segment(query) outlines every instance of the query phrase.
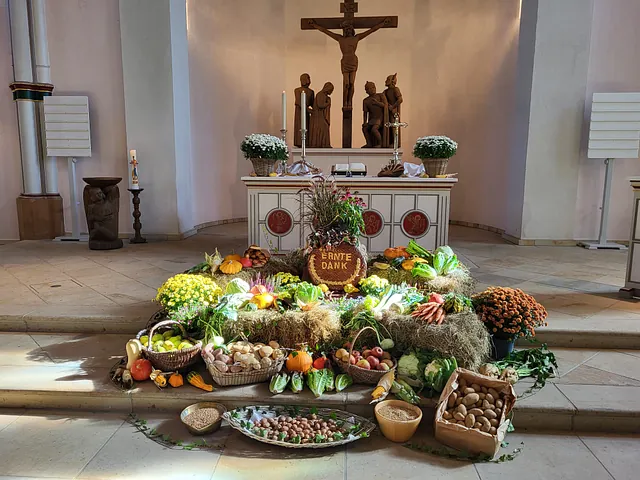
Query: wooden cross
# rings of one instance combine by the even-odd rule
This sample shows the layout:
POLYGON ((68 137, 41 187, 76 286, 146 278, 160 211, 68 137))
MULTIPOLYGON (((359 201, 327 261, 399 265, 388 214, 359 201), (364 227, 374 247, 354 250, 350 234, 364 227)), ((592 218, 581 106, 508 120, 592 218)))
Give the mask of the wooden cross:
POLYGON ((354 0, 344 0, 339 7, 343 17, 325 18, 301 18, 301 30, 319 30, 338 42, 342 53, 341 66, 343 77, 343 135, 342 148, 352 148, 352 102, 355 86, 355 79, 358 66, 358 60, 356 53, 358 42, 381 28, 398 28, 398 16, 354 17, 358 10, 358 3, 354 0), (356 35, 355 29, 369 29, 356 35), (343 30, 342 36, 330 30, 343 30))

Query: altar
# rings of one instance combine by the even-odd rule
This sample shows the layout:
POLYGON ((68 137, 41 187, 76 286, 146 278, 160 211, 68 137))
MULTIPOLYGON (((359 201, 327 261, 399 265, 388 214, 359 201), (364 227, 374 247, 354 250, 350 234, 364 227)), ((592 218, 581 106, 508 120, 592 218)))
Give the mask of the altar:
MULTIPOLYGON (((330 173, 333 165, 339 164, 350 165, 354 163, 361 163, 366 166, 368 175, 376 175, 383 166, 387 165, 394 155, 394 148, 307 148, 306 153, 309 161, 326 173, 330 173)), ((301 161, 302 156, 302 149, 294 146, 291 150, 293 162, 301 161)), ((398 155, 402 159, 403 150, 398 148, 398 155)))
MULTIPOLYGON (((365 235, 360 239, 370 253, 380 253, 390 246, 406 245, 413 238, 430 251, 448 242, 450 203, 450 191, 457 182, 457 178, 381 178, 369 176, 365 177, 338 177, 335 182, 340 186, 347 187, 363 199, 367 206, 364 212, 365 235)), ((248 232, 249 242, 279 253, 285 253, 305 246, 310 227, 300 221, 303 196, 299 191, 309 185, 310 177, 256 177, 241 177, 248 190, 248 232)))

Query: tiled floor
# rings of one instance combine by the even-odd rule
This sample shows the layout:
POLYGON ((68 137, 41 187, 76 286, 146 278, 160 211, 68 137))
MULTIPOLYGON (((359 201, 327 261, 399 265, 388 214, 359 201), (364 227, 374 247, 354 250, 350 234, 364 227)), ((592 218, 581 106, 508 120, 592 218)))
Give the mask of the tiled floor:
MULTIPOLYGON (((461 462, 427 454, 389 442, 376 432, 368 439, 361 440, 345 448, 304 451, 295 451, 267 446, 247 438, 225 426, 216 435, 205 437, 207 442, 220 448, 189 451, 164 447, 143 436, 119 414, 77 414, 27 410, 0 413, 0 479, 30 478, 127 479, 178 479, 235 480, 255 478, 285 480, 304 479, 379 479, 498 480, 503 478, 577 480, 636 480, 640 462, 637 452, 640 447, 640 436, 620 436, 512 433, 507 438, 509 444, 501 453, 507 453, 524 443, 523 451, 512 461, 499 464, 461 462)), ((187 443, 197 439, 188 434, 175 416, 153 416, 145 418, 150 426, 162 433, 187 443)), ((429 425, 425 423, 412 441, 436 447, 429 425)))

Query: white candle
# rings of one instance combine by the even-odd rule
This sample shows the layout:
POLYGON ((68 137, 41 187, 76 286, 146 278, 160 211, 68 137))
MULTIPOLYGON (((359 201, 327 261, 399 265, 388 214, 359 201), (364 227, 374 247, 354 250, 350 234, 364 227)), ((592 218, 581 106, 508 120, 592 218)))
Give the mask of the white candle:
POLYGON ((138 169, 137 154, 136 150, 133 149, 129 151, 130 159, 129 164, 131 165, 130 188, 135 189, 139 189, 138 169))
POLYGON ((286 130, 286 123, 287 125, 286 116, 286 92, 282 90, 282 130, 286 130))
POLYGON ((306 94, 303 90, 301 93, 301 129, 306 131, 306 94))

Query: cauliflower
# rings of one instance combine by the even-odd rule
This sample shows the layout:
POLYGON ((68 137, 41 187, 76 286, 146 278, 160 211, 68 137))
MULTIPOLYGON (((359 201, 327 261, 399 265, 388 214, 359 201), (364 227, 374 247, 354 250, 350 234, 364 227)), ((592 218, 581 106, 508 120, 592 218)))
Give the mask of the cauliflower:
POLYGON ((415 378, 416 379, 420 378, 422 373, 420 370, 420 361, 417 356, 412 353, 403 355, 398 362, 398 375, 415 378))

